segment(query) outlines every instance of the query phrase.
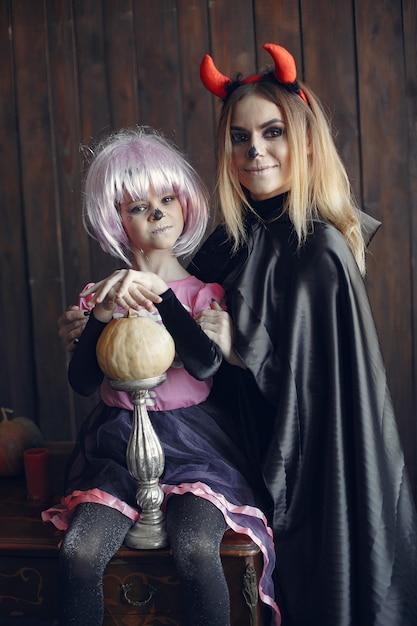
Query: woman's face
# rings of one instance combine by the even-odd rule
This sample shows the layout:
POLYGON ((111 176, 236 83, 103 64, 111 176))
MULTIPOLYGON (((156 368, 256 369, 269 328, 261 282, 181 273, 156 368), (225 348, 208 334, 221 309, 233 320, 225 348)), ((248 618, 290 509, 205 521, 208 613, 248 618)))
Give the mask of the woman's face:
POLYGON ((248 190, 253 200, 264 200, 288 191, 291 184, 291 170, 286 128, 280 108, 271 101, 260 95, 254 94, 245 97, 236 104, 231 119, 232 161, 238 172, 239 183, 248 190))

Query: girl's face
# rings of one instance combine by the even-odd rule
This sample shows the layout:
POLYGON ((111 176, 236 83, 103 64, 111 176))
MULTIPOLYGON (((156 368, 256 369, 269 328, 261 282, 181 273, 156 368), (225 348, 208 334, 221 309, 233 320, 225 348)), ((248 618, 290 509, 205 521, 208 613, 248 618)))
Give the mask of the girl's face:
POLYGON ((174 193, 169 193, 158 196, 151 189, 146 198, 133 201, 128 197, 120 206, 120 211, 123 227, 129 239, 133 252, 138 253, 149 253, 160 250, 171 250, 182 233, 184 226, 184 219, 181 205, 174 193))
POLYGON ((253 94, 245 97, 236 104, 231 118, 232 161, 237 170, 240 184, 248 190, 253 200, 264 200, 288 191, 291 184, 291 169, 289 151, 285 125, 280 108, 269 100, 259 94, 253 94))

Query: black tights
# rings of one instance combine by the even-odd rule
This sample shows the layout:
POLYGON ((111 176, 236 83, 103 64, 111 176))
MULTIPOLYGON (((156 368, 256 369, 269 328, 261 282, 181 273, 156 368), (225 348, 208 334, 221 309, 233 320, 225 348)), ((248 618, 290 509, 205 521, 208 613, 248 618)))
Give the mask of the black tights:
POLYGON ((108 562, 121 546, 127 533, 131 526, 131 520, 116 510, 109 507, 93 503, 81 503, 75 510, 73 518, 69 528, 64 537, 59 556, 60 560, 60 582, 61 586, 60 609, 60 626, 101 626, 104 613, 103 584, 103 575, 108 562))
MULTIPOLYGON (((167 531, 178 574, 184 594, 184 604, 189 626, 230 626, 230 607, 228 590, 220 558, 220 545, 226 526, 222 513, 208 501, 190 494, 171 496, 167 506, 167 531)), ((60 552, 61 597, 60 602, 60 626, 101 626, 104 614, 103 575, 108 562, 121 546, 131 525, 131 520, 113 508, 94 503, 82 503, 76 508, 71 524, 63 540, 60 552)))
POLYGON ((230 603, 228 589, 220 557, 220 544, 227 526, 222 514, 210 501, 188 494, 181 496, 172 496, 167 505, 167 527, 169 540, 183 592, 185 612, 190 626, 230 626, 230 603))

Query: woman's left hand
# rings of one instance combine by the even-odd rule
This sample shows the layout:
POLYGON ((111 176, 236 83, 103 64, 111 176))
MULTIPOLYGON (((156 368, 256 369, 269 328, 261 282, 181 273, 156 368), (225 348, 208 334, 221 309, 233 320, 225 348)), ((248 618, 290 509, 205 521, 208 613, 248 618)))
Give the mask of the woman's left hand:
POLYGON ((233 348, 233 322, 228 312, 223 310, 217 302, 213 301, 210 308, 199 313, 195 316, 195 320, 206 334, 221 350, 224 358, 230 364, 246 369, 244 364, 235 352, 233 348))

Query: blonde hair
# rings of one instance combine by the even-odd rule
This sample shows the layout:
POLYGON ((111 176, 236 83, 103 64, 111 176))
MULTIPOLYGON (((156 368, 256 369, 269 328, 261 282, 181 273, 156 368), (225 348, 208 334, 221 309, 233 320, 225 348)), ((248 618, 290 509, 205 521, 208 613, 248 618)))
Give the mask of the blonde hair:
POLYGON ((309 102, 308 107, 299 95, 288 91, 277 83, 261 81, 242 85, 233 91, 224 102, 218 125, 217 136, 218 198, 220 215, 236 251, 246 240, 244 220, 245 213, 251 209, 250 202, 239 182, 237 171, 232 162, 231 119, 235 105, 245 97, 256 94, 269 100, 279 107, 284 117, 291 162, 292 182, 284 208, 288 214, 298 238, 301 247, 314 226, 314 220, 322 220, 333 225, 343 234, 352 252, 361 273, 365 275, 365 245, 359 219, 358 209, 353 196, 347 172, 334 143, 330 123, 317 97, 303 84, 299 82, 309 102))

